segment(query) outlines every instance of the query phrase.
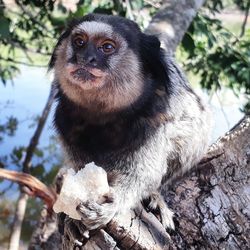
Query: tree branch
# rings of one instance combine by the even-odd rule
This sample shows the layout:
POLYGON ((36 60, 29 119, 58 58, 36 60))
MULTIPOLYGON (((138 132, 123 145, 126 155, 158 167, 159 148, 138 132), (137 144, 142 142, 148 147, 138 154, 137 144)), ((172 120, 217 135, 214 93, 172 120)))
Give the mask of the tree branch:
POLYGON ((163 47, 170 53, 174 53, 178 44, 180 43, 186 31, 193 20, 199 8, 204 4, 205 0, 194 0, 172 1, 164 0, 162 7, 155 15, 146 30, 147 33, 152 34, 158 36, 161 42, 163 47))
POLYGON ((245 33, 246 26, 249 14, 250 6, 250 1, 248 1, 246 8, 245 16, 243 21, 241 29, 241 33, 240 33, 239 37, 243 37, 245 33))
POLYGON ((47 100, 47 102, 44 108, 40 118, 39 118, 37 127, 30 141, 27 149, 25 158, 23 164, 23 172, 24 172, 28 173, 29 171, 30 166, 32 157, 34 153, 35 149, 37 145, 46 121, 48 117, 50 110, 56 94, 56 89, 52 84, 49 96, 47 100))
POLYGON ((54 203, 56 199, 56 194, 54 190, 50 188, 49 188, 39 180, 31 175, 25 173, 21 173, 14 171, 4 169, 0 169, 0 178, 7 179, 11 181, 16 182, 27 187, 23 189, 28 195, 41 198, 46 204, 49 211, 52 212, 52 208, 54 203))

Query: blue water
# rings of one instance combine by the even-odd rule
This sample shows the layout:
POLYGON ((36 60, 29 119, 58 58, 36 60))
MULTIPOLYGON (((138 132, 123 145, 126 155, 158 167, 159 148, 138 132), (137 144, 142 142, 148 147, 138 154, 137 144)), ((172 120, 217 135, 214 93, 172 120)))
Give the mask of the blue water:
MULTIPOLYGON (((8 117, 13 116, 17 118, 19 122, 15 136, 11 137, 12 136, 5 137, 3 143, 0 143, 0 155, 8 154, 15 146, 28 145, 30 139, 35 129, 35 123, 34 118, 41 114, 50 91, 50 80, 45 69, 41 69, 25 67, 21 67, 21 74, 14 79, 14 85, 9 80, 6 85, 0 84, 0 122, 4 124, 8 117)), ((44 145, 48 142, 49 136, 53 133, 53 129, 51 125, 51 115, 46 125, 46 132, 42 134, 40 141, 40 146, 44 145)))

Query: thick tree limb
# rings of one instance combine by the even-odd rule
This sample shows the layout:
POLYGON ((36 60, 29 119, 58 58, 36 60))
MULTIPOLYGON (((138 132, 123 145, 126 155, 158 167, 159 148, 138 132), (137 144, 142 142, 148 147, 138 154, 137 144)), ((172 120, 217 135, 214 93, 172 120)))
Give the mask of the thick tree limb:
POLYGON ((218 140, 218 142, 211 148, 210 153, 223 152, 219 157, 215 157, 206 163, 202 164, 187 177, 179 181, 173 186, 172 190, 166 193, 166 197, 176 213, 178 223, 177 226, 176 234, 171 236, 173 249, 182 249, 194 247, 201 249, 248 249, 250 245, 249 232, 250 199, 249 195, 250 185, 250 116, 246 116, 234 129, 218 140))
MULTIPOLYGON (((205 249, 246 249, 250 246, 249 231, 250 199, 249 195, 250 183, 250 116, 246 116, 234 129, 218 140, 216 144, 212 145, 208 154, 197 167, 174 183, 164 195, 168 204, 176 214, 176 230, 168 235, 154 215, 140 208, 136 211, 119 218, 116 218, 103 229, 92 233, 85 246, 78 249, 145 249, 205 249)), ((30 246, 30 250, 42 245, 45 250, 47 245, 52 243, 47 238, 45 229, 51 222, 54 226, 54 233, 48 232, 55 238, 60 239, 60 235, 56 226, 56 222, 43 217, 43 226, 40 230, 39 239, 34 237, 30 246), (43 242, 43 238, 48 240, 43 242)), ((64 249, 72 249, 74 243, 64 236, 64 249)), ((58 240, 56 245, 50 249, 60 249, 60 240, 58 240)))
POLYGON ((174 53, 178 44, 180 43, 189 26, 193 20, 201 6, 204 4, 205 0, 190 0, 174 1, 164 0, 161 8, 152 19, 146 31, 147 33, 152 34, 158 36, 161 42, 164 49, 170 53, 174 53))

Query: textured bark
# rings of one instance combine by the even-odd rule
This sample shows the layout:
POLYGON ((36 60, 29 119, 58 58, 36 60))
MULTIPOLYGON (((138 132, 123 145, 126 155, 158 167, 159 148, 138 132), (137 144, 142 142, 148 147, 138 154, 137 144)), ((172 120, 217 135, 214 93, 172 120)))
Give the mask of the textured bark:
POLYGON ((155 216, 139 207, 136 211, 114 220, 110 223, 104 229, 90 233, 90 239, 84 241, 85 245, 80 247, 75 245, 73 240, 80 240, 84 239, 81 232, 81 225, 79 222, 75 230, 75 234, 67 235, 68 230, 72 233, 72 228, 69 230, 69 223, 65 223, 63 230, 64 234, 62 247, 61 242, 61 237, 56 226, 56 221, 45 216, 39 226, 36 235, 33 239, 30 249, 71 249, 151 249, 249 249, 250 245, 249 233, 250 199, 249 195, 250 185, 250 116, 246 116, 234 129, 218 140, 216 144, 212 145, 208 154, 197 167, 174 183, 171 187, 164 195, 168 204, 175 213, 175 222, 176 228, 175 232, 166 233, 155 216))
POLYGON ((192 245, 198 249, 250 249, 250 240, 249 236, 250 230, 249 222, 250 210, 250 116, 248 116, 230 132, 219 140, 211 149, 210 154, 211 158, 198 166, 197 170, 192 172, 187 178, 183 178, 175 184, 170 192, 166 193, 166 197, 176 214, 177 224, 176 234, 171 237, 172 240, 171 249, 189 249, 192 245))
POLYGON ((175 1, 163 0, 163 4, 161 8, 152 19, 146 31, 146 32, 150 34, 157 35, 161 42, 163 47, 170 53, 174 53, 178 44, 180 43, 189 26, 193 20, 201 6, 205 3, 205 0, 187 0, 175 1))
POLYGON ((62 239, 62 237, 58 230, 57 223, 56 214, 48 214, 47 209, 45 208, 44 207, 41 213, 41 217, 37 227, 33 234, 29 245, 29 249, 32 250, 44 249, 45 250, 57 250, 61 249, 62 239))

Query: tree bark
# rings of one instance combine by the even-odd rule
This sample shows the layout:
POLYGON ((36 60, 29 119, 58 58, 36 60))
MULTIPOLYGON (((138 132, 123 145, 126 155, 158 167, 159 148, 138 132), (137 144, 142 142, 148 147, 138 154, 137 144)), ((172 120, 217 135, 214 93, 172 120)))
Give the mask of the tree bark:
POLYGON ((207 158, 186 178, 183 178, 174 185, 170 191, 166 193, 166 198, 176 213, 177 225, 176 232, 171 238, 171 249, 189 249, 192 247, 199 249, 249 249, 250 243, 249 233, 250 198, 249 194, 250 186, 250 116, 246 116, 238 125, 212 146, 207 158))
POLYGON ((73 224, 65 223, 64 228, 60 230, 64 235, 60 236, 55 218, 43 216, 39 226, 37 232, 33 238, 29 249, 74 249, 117 249, 142 249, 146 250, 173 249, 249 249, 250 245, 249 233, 250 199, 249 195, 250 183, 250 116, 246 116, 240 123, 223 137, 218 140, 215 144, 211 146, 207 155, 198 166, 184 176, 177 180, 171 186, 164 194, 165 199, 169 206, 175 213, 175 219, 176 231, 167 233, 153 214, 146 212, 142 207, 122 217, 116 218, 109 223, 105 228, 90 233, 90 239, 86 239, 82 241, 84 245, 77 244, 79 239, 84 239, 80 221, 75 230, 75 235, 67 236, 67 231, 73 224))
POLYGON ((202 7, 206 0, 188 0, 174 1, 164 0, 161 8, 155 15, 146 30, 146 34, 147 33, 155 35, 160 39, 162 46, 167 52, 171 54, 175 52, 178 45, 181 41, 188 28, 196 15, 198 10, 202 7))

